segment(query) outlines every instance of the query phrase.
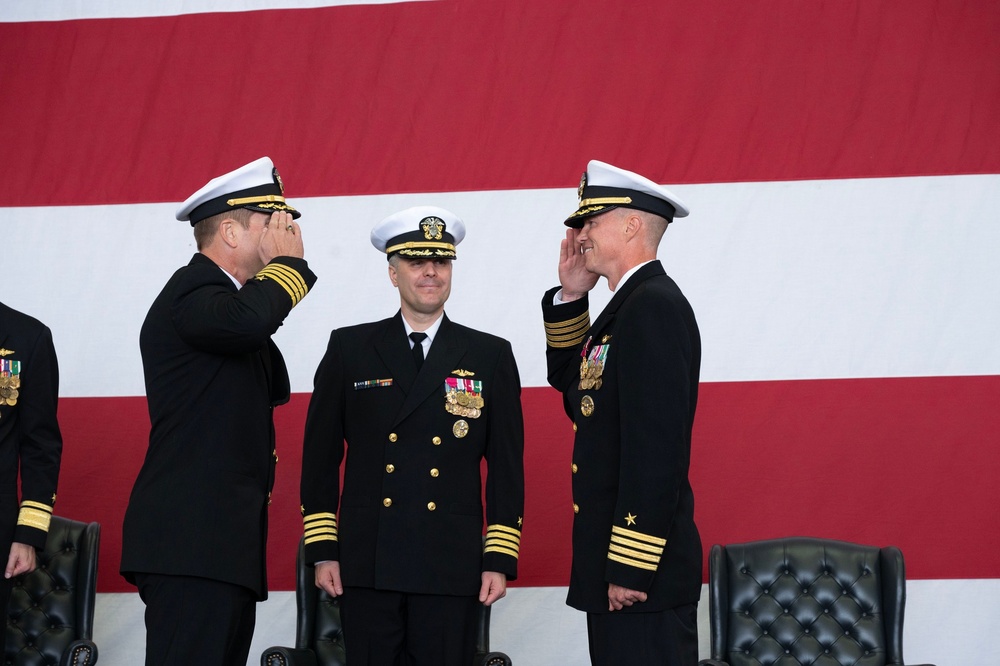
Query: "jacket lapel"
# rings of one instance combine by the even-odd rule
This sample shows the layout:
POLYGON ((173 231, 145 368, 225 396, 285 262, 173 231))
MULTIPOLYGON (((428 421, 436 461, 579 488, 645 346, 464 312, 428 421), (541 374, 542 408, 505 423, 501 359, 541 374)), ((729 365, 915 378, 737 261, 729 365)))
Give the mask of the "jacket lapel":
MULTIPOLYGON (((443 408, 443 381, 457 365, 466 352, 466 343, 457 334, 456 328, 444 314, 443 320, 426 358, 409 391, 399 412, 394 420, 394 425, 402 421, 408 416, 435 391, 441 391, 443 408)), ((409 367, 413 367, 411 358, 409 367)), ((405 353, 411 354, 408 348, 405 353)))
POLYGON ((405 394, 409 394, 416 375, 416 370, 402 320, 401 312, 397 311, 395 316, 387 320, 382 332, 382 338, 375 344, 376 351, 389 371, 390 375, 405 394))
POLYGON ((646 279, 659 275, 666 275, 660 260, 654 260, 644 265, 637 271, 619 288, 598 317, 591 326, 588 332, 588 336, 594 336, 608 326, 613 319, 615 314, 631 293, 646 279))

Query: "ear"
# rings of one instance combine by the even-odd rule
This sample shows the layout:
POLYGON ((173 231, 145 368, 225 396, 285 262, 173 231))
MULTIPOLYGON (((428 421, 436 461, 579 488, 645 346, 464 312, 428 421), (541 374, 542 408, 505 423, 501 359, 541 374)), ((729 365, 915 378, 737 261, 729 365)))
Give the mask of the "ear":
POLYGON ((627 237, 627 242, 638 236, 644 225, 643 224, 643 218, 636 214, 628 214, 623 221, 623 232, 627 237))
POLYGON ((238 236, 236 227, 239 223, 230 218, 225 218, 219 223, 218 234, 222 239, 225 244, 232 248, 236 248, 238 244, 238 236))
POLYGON ((389 278, 391 282, 394 287, 398 288, 398 279, 397 272, 395 268, 392 264, 388 264, 388 270, 389 278))

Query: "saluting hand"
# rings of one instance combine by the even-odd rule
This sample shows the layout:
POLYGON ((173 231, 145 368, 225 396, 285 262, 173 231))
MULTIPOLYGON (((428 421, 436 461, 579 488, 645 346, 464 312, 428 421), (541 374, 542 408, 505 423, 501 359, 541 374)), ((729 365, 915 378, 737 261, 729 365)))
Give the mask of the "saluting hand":
POLYGON ((268 224, 261 238, 259 249, 260 256, 265 264, 269 263, 275 256, 286 256, 300 258, 304 257, 304 250, 300 227, 288 211, 275 211, 271 216, 268 224))
POLYGON ((599 279, 599 275, 588 270, 578 237, 582 230, 569 228, 566 233, 566 237, 561 241, 560 256, 558 270, 562 293, 560 300, 567 302, 577 300, 590 291, 599 279))

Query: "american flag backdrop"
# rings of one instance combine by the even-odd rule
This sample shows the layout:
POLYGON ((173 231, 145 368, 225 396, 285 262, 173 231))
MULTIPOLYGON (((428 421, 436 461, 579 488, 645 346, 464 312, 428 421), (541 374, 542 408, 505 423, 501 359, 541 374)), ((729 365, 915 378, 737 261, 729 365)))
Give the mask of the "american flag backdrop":
MULTIPOLYGON (((271 598, 260 607, 251 664, 265 646, 294 642, 294 554, 301 531, 298 492, 301 439, 313 376, 331 328, 387 317, 399 306, 381 255, 367 242, 371 225, 391 212, 419 203, 447 207, 467 222, 447 311, 453 320, 509 338, 518 359, 526 421, 526 504, 519 579, 493 612, 492 645, 523 665, 586 662, 585 617, 563 606, 569 567, 571 425, 546 381, 540 295, 555 283, 562 219, 576 207, 576 185, 588 159, 601 159, 670 185, 693 210, 666 233, 659 255, 696 310, 703 337, 702 393, 694 435, 691 472, 703 545, 805 534, 902 548, 907 564, 906 656, 909 662, 988 663, 1000 602, 1000 103, 1000 6, 993 0, 847 0, 840 2, 701 0, 420 0, 415 2, 238 0, 21 1, 0 5, 0 233, 0 300, 45 321, 52 329, 61 367, 60 418, 65 444, 56 514, 103 524, 96 631, 102 664, 132 666, 143 658, 142 603, 118 574, 122 515, 149 436, 137 334, 146 310, 171 273, 195 252, 189 224, 172 219, 176 204, 213 177, 266 154, 274 160, 301 218, 307 258, 320 280, 276 335, 292 376, 293 399, 277 411, 279 459, 268 550, 271 598)), ((591 297, 594 315, 611 296, 602 280, 591 297)), ((707 657, 707 595, 700 610, 702 655, 707 657)))

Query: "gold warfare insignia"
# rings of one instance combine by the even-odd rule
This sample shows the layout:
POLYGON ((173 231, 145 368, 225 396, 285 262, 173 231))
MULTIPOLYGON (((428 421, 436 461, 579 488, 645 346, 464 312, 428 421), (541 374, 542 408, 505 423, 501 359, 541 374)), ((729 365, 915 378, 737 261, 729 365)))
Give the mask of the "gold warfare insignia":
POLYGON ((465 437, 469 431, 469 424, 465 420, 459 419, 453 426, 453 433, 455 437, 460 439, 465 437))
POLYGON ((13 350, 9 350, 5 348, 0 348, 0 357, 4 357, 12 354, 15 353, 13 350))
POLYGON ((603 336, 601 341, 602 343, 606 343, 610 340, 612 336, 610 335, 607 335, 603 336))
POLYGON ((587 175, 586 171, 582 174, 578 189, 578 198, 580 202, 582 202, 584 189, 587 184, 587 175))
POLYGON ((589 395, 584 395, 581 401, 581 412, 583 416, 588 417, 593 414, 595 408, 595 404, 593 398, 589 395))
POLYGON ((278 171, 275 166, 273 169, 273 178, 275 183, 277 184, 282 195, 284 194, 284 187, 283 182, 278 171))
POLYGON ((423 229, 425 239, 430 240, 442 240, 442 233, 445 229, 446 225, 444 221, 437 217, 432 216, 423 219, 420 224, 422 231, 423 229))
POLYGON ((460 377, 468 377, 476 375, 474 372, 462 369, 456 369, 452 371, 452 374, 458 375, 460 377))

